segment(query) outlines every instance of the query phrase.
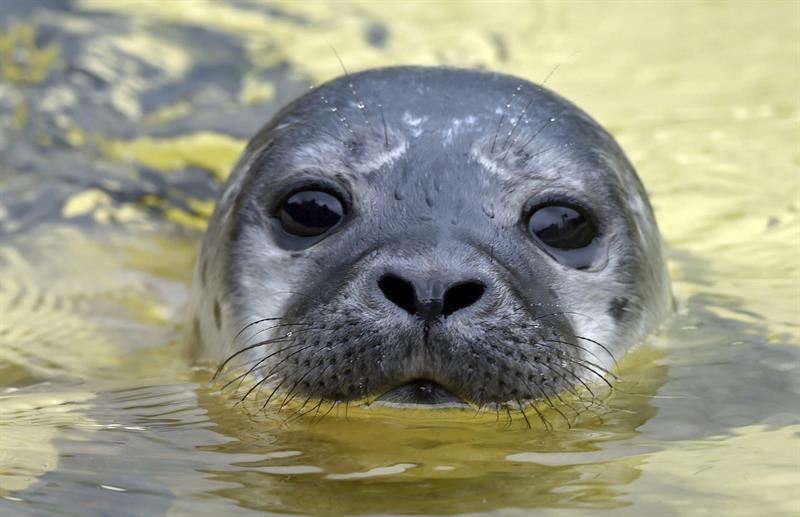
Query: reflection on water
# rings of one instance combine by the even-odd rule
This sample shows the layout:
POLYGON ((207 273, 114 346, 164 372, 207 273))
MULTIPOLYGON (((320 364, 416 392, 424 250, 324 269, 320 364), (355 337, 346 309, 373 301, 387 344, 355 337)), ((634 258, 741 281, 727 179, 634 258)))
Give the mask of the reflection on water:
POLYGON ((682 4, 347 4, 231 2, 40 2, 0 2, 0 513, 156 514, 266 511, 325 515, 379 513, 538 513, 691 514, 797 514, 800 504, 792 495, 798 483, 798 321, 800 317, 799 130, 800 22, 797 3, 682 4), (538 80, 560 65, 548 84, 590 111, 618 137, 650 190, 669 250, 679 310, 660 333, 624 358, 614 390, 576 425, 566 426, 550 413, 555 429, 546 431, 535 416, 529 431, 519 415, 400 411, 322 407, 300 419, 289 409, 269 416, 238 404, 183 359, 179 327, 196 246, 220 185, 247 138, 287 100, 341 71, 329 45, 334 45, 350 70, 402 62, 483 66, 538 80))
POLYGON ((323 407, 313 421, 292 421, 291 411, 284 421, 276 421, 267 444, 264 440, 264 419, 250 419, 240 412, 238 419, 232 419, 230 410, 208 395, 200 400, 202 406, 208 399, 208 415, 222 433, 238 440, 224 446, 227 453, 257 453, 257 461, 236 462, 237 472, 217 468, 209 471, 215 480, 235 482, 239 485, 214 491, 253 509, 307 512, 311 509, 327 514, 376 513, 395 507, 407 513, 447 514, 532 506, 576 508, 616 508, 625 505, 618 489, 639 477, 642 458, 637 456, 653 447, 620 444, 638 434, 636 429, 656 413, 649 398, 666 379, 666 367, 654 364, 660 353, 642 348, 626 361, 625 366, 640 365, 647 374, 646 379, 635 373, 617 386, 618 393, 607 402, 600 413, 583 417, 580 425, 570 428, 553 412, 542 415, 556 429, 542 433, 543 424, 532 415, 534 432, 529 431, 521 415, 501 413, 475 414, 468 411, 405 411, 336 407, 323 407))

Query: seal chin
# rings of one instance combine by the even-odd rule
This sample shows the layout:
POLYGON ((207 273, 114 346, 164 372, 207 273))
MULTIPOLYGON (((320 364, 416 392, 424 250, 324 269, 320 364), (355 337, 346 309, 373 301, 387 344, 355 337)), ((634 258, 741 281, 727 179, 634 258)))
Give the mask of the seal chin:
POLYGON ((440 384, 428 379, 413 379, 391 389, 380 396, 372 403, 379 406, 398 407, 451 408, 470 408, 469 404, 440 384))

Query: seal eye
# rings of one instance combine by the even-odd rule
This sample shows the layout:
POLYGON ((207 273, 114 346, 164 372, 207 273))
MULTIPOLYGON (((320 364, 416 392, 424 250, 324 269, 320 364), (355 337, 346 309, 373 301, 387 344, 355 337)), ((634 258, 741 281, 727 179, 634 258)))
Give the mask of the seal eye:
POLYGON ((590 219, 584 212, 577 208, 555 205, 550 205, 535 209, 528 220, 528 229, 554 258, 565 265, 579 269, 585 269, 591 266, 597 247, 597 231, 590 219))
POLYGON ((588 246, 596 235, 595 229, 584 215, 572 208, 561 206, 546 206, 535 211, 531 216, 529 222, 529 230, 546 245, 555 248, 569 250, 582 248, 588 246))
POLYGON ((277 215, 284 230, 289 234, 302 237, 309 237, 318 236, 326 232, 340 222, 344 213, 342 202, 335 196, 326 192, 309 190, 296 192, 287 198, 280 206, 277 215))

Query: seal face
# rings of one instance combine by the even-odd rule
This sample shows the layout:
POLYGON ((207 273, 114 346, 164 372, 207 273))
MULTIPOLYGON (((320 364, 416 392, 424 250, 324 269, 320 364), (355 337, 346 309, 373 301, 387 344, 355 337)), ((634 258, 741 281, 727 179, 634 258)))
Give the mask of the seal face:
POLYGON ((656 326, 669 311, 671 296, 659 234, 647 196, 631 164, 610 135, 580 109, 543 87, 507 75, 448 68, 402 67, 372 70, 340 78, 316 88, 287 106, 252 139, 225 187, 211 220, 197 264, 191 302, 194 357, 219 362, 236 358, 261 380, 257 385, 291 398, 343 401, 377 398, 386 402, 437 404, 500 404, 543 399, 580 384, 603 381, 615 360, 656 326))

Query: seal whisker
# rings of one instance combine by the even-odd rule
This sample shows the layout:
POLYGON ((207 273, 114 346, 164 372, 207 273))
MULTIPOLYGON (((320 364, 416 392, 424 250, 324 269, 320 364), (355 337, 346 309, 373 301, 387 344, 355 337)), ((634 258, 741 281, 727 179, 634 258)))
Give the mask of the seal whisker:
MULTIPOLYGON (((308 327, 311 323, 286 323, 288 324, 283 324, 264 328, 256 332, 249 337, 249 339, 252 339, 259 335, 274 329, 283 327, 296 326, 304 326, 307 328, 299 329, 297 333, 308 330, 314 330, 308 327)), ((290 331, 284 336, 289 337, 296 331, 290 331)))
MULTIPOLYGON (((567 380, 566 377, 557 370, 556 370, 554 366, 546 362, 540 362, 536 364, 544 367, 548 369, 555 374, 558 375, 561 380, 564 381, 567 391, 569 391, 574 395, 580 400, 583 401, 579 393, 572 383, 567 380)), ((579 379, 575 374, 567 370, 568 373, 579 379)), ((533 367, 534 365, 527 359, 524 360, 533 367)))
POLYGON ((565 356, 557 356, 562 360, 580 367, 592 373, 596 376, 611 389, 613 390, 614 388, 610 381, 607 380, 602 374, 590 367, 585 365, 586 361, 565 356))
POLYGON ((270 401, 274 396, 283 384, 287 379, 286 377, 283 377, 279 383, 274 387, 270 394, 267 398, 262 406, 262 410, 266 409, 266 408, 270 401))
MULTIPOLYGON (((314 396, 314 392, 311 392, 303 403, 301 407, 296 411, 296 415, 299 417, 306 413, 298 414, 308 403, 314 396)), ((319 372, 317 379, 333 364, 329 363, 319 372)), ((320 404, 322 403, 322 399, 320 399, 320 404)), ((313 412, 313 407, 312 410, 313 412)))
POLYGON ((267 321, 278 321, 284 318, 279 317, 272 317, 270 318, 264 318, 258 319, 252 322, 247 324, 239 331, 234 335, 233 341, 239 338, 244 331, 253 326, 267 321))
MULTIPOLYGON (((567 424, 568 428, 572 428, 569 420, 564 413, 560 411, 552 401, 546 390, 544 386, 534 380, 532 381, 538 390, 539 393, 544 397, 550 408, 558 412, 567 424)), ((531 393, 533 400, 533 391, 535 390, 530 390, 530 385, 528 385, 527 381, 523 380, 528 387, 531 393)), ((526 362, 535 370, 536 370, 535 366, 526 359, 526 362)), ((563 403, 563 401, 554 389, 553 392, 563 403)))
MULTIPOLYGON (((542 341, 548 342, 552 342, 566 345, 580 350, 585 352, 589 354, 599 361, 602 361, 599 356, 589 349, 575 343, 559 340, 546 339, 542 341)), ((616 379, 617 377, 610 372, 607 372, 611 375, 616 379)), ((613 361, 613 355, 612 358, 613 361)))
POLYGON ((550 79, 560 67, 562 63, 557 63, 550 71, 541 83, 540 82, 540 87, 544 87, 550 79))
MULTIPOLYGON (((573 372, 568 369, 564 368, 564 371, 569 374, 577 380, 590 394, 592 398, 589 402, 589 404, 594 404, 597 397, 586 382, 579 376, 573 372)), ((546 367, 558 375, 564 380, 566 384, 572 388, 574 394, 583 402, 585 402, 583 399, 571 383, 569 383, 563 375, 559 374, 558 370, 556 370, 554 366, 544 363, 546 367)))
MULTIPOLYGON (((607 375, 611 377, 616 381, 619 380, 619 376, 618 376, 609 370, 600 365, 586 359, 580 358, 579 360, 586 363, 600 370, 607 375)), ((570 342, 561 340, 549 339, 544 339, 543 342, 539 342, 539 344, 550 343, 557 343, 577 348, 581 348, 580 347, 570 342)))
POLYGON ((510 428, 513 422, 513 418, 511 414, 510 406, 507 402, 503 402, 502 406, 506 411, 507 416, 505 428, 510 428))
POLYGON ((366 111, 366 104, 359 95, 354 85, 350 79, 350 75, 345 66, 339 54, 331 44, 331 49, 336 57, 344 73, 344 77, 348 79, 348 86, 356 101, 358 108, 362 115, 369 130, 373 130, 373 128, 366 111))
MULTIPOLYGON (((619 369, 619 365, 616 358, 613 354, 606 346, 595 340, 581 336, 575 335, 576 338, 590 342, 602 348, 611 358, 614 364, 615 368, 619 369)), ((599 357, 596 358, 600 361, 599 357)), ((572 344, 576 347, 577 345, 572 344)))
POLYGON ((319 413, 314 417, 316 420, 317 416, 320 419, 316 421, 318 422, 320 421, 330 414, 334 407, 337 407, 340 402, 341 401, 335 400, 331 400, 330 402, 331 404, 327 412, 323 413, 320 417, 319 413))
POLYGON ((527 104, 523 108, 520 114, 506 137, 506 138, 501 147, 501 151, 506 151, 500 159, 501 162, 504 161, 510 148, 509 143, 514 133, 519 126, 528 109, 534 101, 532 97, 527 104))
MULTIPOLYGON (((243 348, 235 352, 223 361, 217 369, 212 379, 216 378, 230 361, 242 354, 248 351, 277 342, 281 340, 286 339, 292 336, 294 332, 290 332, 282 336, 261 341, 243 348)), ((296 331, 298 333, 313 330, 313 328, 307 328, 296 331)))
POLYGON ((539 315, 531 319, 532 323, 549 317, 555 317, 565 315, 571 313, 568 311, 560 311, 556 312, 550 313, 539 315))
POLYGON ((476 411, 474 417, 478 417, 480 413, 485 405, 485 402, 481 401, 483 400, 483 394, 485 393, 485 389, 483 387, 479 389, 478 396, 478 401, 476 405, 476 411))
MULTIPOLYGON (((552 395, 564 406, 568 408, 573 411, 576 415, 576 417, 582 413, 574 406, 563 399, 558 391, 554 390, 553 391, 552 395)), ((579 396, 577 398, 584 410, 589 406, 584 399, 579 396)), ((568 420, 568 428, 571 428, 570 422, 568 420)))
MULTIPOLYGON (((312 344, 295 351, 280 360, 267 375, 269 376, 281 365, 286 363, 291 357, 308 349, 314 347, 318 347, 317 343, 312 343, 312 344)), ((305 374, 299 379, 295 383, 287 395, 287 399, 300 383, 309 373, 315 369, 315 366, 312 366, 307 369, 305 374)), ((284 378, 275 388, 267 399, 263 407, 266 408, 266 406, 281 386, 282 386, 286 379, 284 378)), ((280 412, 287 402, 286 397, 283 404, 279 407, 278 412, 280 412)), ((317 349, 312 353, 311 358, 312 358, 321 350, 317 349)), ((276 374, 282 372, 289 366, 286 365, 276 374)), ((323 372, 327 369, 327 365, 323 370, 323 372)))
POLYGON ((570 359, 568 358, 564 358, 571 363, 581 367, 589 371, 595 375, 612 390, 614 389, 613 384, 604 376, 600 373, 594 369, 584 364, 586 361, 570 359))
MULTIPOLYGON (((274 353, 262 358, 257 358, 251 361, 252 365, 248 370, 243 373, 238 375, 224 384, 220 390, 224 390, 237 381, 243 381, 246 377, 252 373, 264 362, 274 355, 283 351, 294 348, 302 344, 303 343, 298 343, 280 349, 274 353)), ((284 338, 274 340, 275 343, 283 342, 287 340, 284 338)), ((242 383, 240 383, 237 389, 240 389, 242 383)))
POLYGON ((388 127, 386 121, 384 108, 382 103, 377 103, 380 110, 382 123, 383 127, 384 137, 384 148, 389 149, 388 127))
MULTIPOLYGON (((568 428, 571 429, 571 423, 569 419, 553 402, 548 394, 545 386, 540 386, 537 384, 539 391, 544 397, 545 400, 550 408, 558 413, 567 425, 568 428)), ((557 397, 557 391, 554 389, 552 389, 552 395, 557 397)), ((558 398, 563 404, 563 401, 559 395, 558 398)), ((567 404, 568 407, 572 407, 570 406, 567 404)))
MULTIPOLYGON (((591 316, 575 311, 560 311, 558 312, 546 314, 535 317, 532 321, 537 321, 544 318, 565 315, 577 315, 588 319, 592 319, 591 316)), ((581 339, 592 343, 600 347, 609 355, 616 368, 620 368, 615 357, 608 347, 595 340, 581 336, 575 335, 576 339, 581 339)), ((572 343, 571 346, 578 348, 592 354, 598 361, 602 361, 599 357, 588 349, 584 348, 579 345, 572 343)))
POLYGON ((535 402, 532 401, 528 403, 529 406, 534 409, 534 410, 545 427, 546 430, 552 430, 553 428, 552 426, 536 405, 535 402))
POLYGON ((239 405, 244 403, 251 393, 257 389, 263 384, 269 381, 275 375, 270 375, 272 376, 267 376, 263 377, 260 381, 252 386, 248 390, 234 405, 239 405))
POLYGON ((528 429, 532 429, 532 427, 527 415, 525 412, 521 402, 519 399, 516 400, 519 410, 523 416, 525 422, 528 429))
POLYGON ((290 416, 290 420, 297 416, 299 412, 301 412, 306 406, 311 399, 311 395, 305 399, 300 407, 294 410, 292 415, 290 416))
POLYGON ((556 116, 551 117, 536 130, 532 135, 520 148, 523 149, 527 148, 544 130, 552 124, 559 120, 559 117, 569 109, 564 107, 556 116))
POLYGON ((236 389, 240 389, 245 379, 256 370, 263 368, 262 364, 272 357, 288 350, 296 348, 305 344, 306 343, 296 343, 280 349, 264 357, 257 360, 254 365, 245 372, 228 382, 222 389, 223 390, 238 379, 240 382, 236 389))
MULTIPOLYGON (((546 390, 547 386, 539 387, 539 389, 544 397, 549 407, 560 415, 567 425, 568 428, 571 429, 571 423, 569 419, 552 401, 546 390)), ((554 388, 551 388, 551 396, 557 396, 559 400, 563 402, 560 396, 557 395, 558 391, 554 388)))
POLYGON ((243 402, 253 391, 266 382, 276 373, 277 368, 284 364, 289 358, 305 350, 314 346, 316 346, 312 344, 299 349, 289 354, 274 365, 270 371, 258 382, 248 390, 242 398, 243 402))
MULTIPOLYGON (((601 374, 596 370, 586 365, 588 364, 602 370, 602 367, 583 359, 577 359, 565 354, 561 351, 543 342, 537 342, 532 344, 534 346, 538 346, 552 351, 558 359, 568 362, 589 371, 595 375, 602 381, 612 390, 614 389, 613 385, 601 374)), ((565 368, 566 371, 578 378, 573 372, 565 368)), ((581 381, 581 384, 588 389, 588 385, 587 385, 581 381)), ((607 373, 616 379, 616 378, 612 373, 608 372, 607 373)))
POLYGON ((263 346, 288 339, 290 336, 285 335, 262 341, 239 350, 235 352, 225 359, 217 368, 211 380, 215 380, 221 374, 224 369, 233 359, 250 350, 263 346))
MULTIPOLYGON (((317 366, 312 366, 307 368, 305 372, 295 382, 289 390, 283 401, 281 405, 278 409, 278 413, 287 405, 289 400, 291 400, 292 396, 296 389, 300 384, 317 366)), ((320 351, 318 350, 310 356, 312 358, 320 351)))
POLYGON ((324 95, 320 95, 320 100, 323 104, 327 106, 330 111, 334 114, 339 121, 350 134, 352 137, 355 133, 345 117, 339 113, 339 107, 331 106, 330 103, 324 95))
MULTIPOLYGON (((527 164, 533 159, 545 154, 550 153, 557 149, 573 147, 573 144, 568 142, 563 144, 542 149, 534 153, 525 153, 525 160, 527 164)), ((524 149, 524 147, 520 147, 520 149, 524 149)))
MULTIPOLYGON (((308 410, 303 412, 298 410, 293 417, 289 418, 289 421, 295 421, 310 413, 316 411, 318 415, 319 409, 324 402, 324 398, 319 398, 317 404, 308 410)), ((310 395, 307 400, 306 403, 314 396, 310 395)))
POLYGON ((490 155, 494 153, 494 151, 498 135, 499 135, 500 129, 504 120, 505 114, 505 112, 503 112, 498 122, 494 137, 492 143, 492 145, 489 152, 490 155))

